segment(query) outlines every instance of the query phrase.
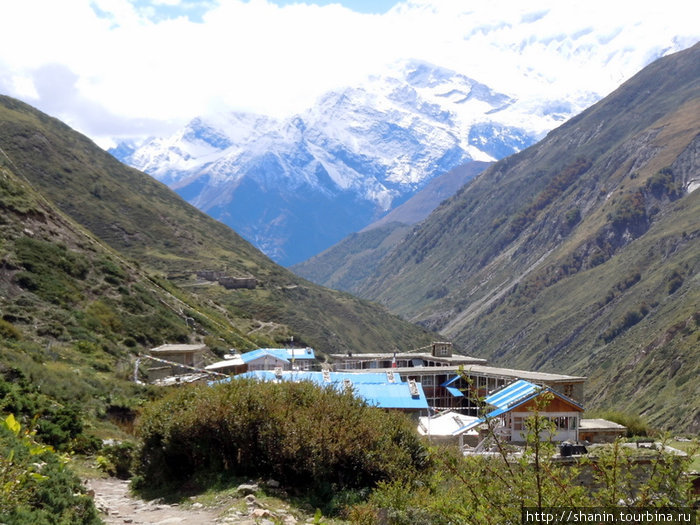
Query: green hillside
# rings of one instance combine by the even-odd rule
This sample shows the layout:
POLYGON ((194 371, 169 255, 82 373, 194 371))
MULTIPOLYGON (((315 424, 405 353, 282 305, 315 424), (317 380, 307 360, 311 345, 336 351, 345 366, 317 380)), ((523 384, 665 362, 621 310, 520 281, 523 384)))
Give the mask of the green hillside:
POLYGON ((375 272, 382 258, 394 248, 413 227, 406 224, 392 222, 378 227, 352 234, 326 250, 310 259, 289 268, 294 272, 317 283, 336 289, 356 293, 356 287, 375 272))
MULTIPOLYGON (((88 308, 102 312, 121 328, 115 343, 118 347, 141 349, 167 341, 200 339, 206 336, 213 349, 250 348, 262 344, 280 344, 290 340, 315 347, 322 352, 413 348, 430 340, 429 334, 376 306, 343 293, 328 290, 299 278, 271 261, 227 227, 196 210, 163 185, 144 174, 123 165, 87 139, 60 122, 12 98, 0 97, 0 154, 11 200, 18 201, 16 215, 23 229, 2 235, 2 253, 13 269, 2 277, 9 287, 37 303, 46 316, 26 316, 23 306, 5 304, 9 296, 4 294, 0 302, 3 317, 22 331, 33 326, 37 318, 55 318, 60 325, 60 311, 67 310, 80 316, 88 308), (163 301, 149 294, 153 288, 168 295, 169 320, 178 330, 162 329, 145 314, 138 317, 140 325, 134 326, 122 316, 128 311, 112 294, 121 295, 120 285, 126 279, 141 287, 136 293, 129 289, 132 308, 163 301), (33 217, 22 197, 15 197, 20 179, 26 195, 65 224, 76 224, 82 240, 64 241, 61 235, 42 231, 23 216, 33 217), (66 290, 85 302, 57 299, 27 278, 18 281, 15 273, 28 274, 34 268, 33 280, 56 283, 53 260, 78 259, 89 270, 68 272, 66 290), (254 289, 227 290, 221 286, 196 280, 196 272, 204 269, 221 271, 233 277, 254 277, 259 285, 254 289), (103 243, 108 262, 92 261, 92 248, 103 243), (21 258, 25 245, 38 252, 39 265, 21 258), (114 281, 115 292, 102 293, 99 288, 114 281), (105 268, 117 265, 112 277, 105 268), (44 233, 31 236, 25 229, 44 233), (189 331, 184 320, 191 317, 189 331), (97 283, 88 282, 94 273, 97 283), (7 313, 13 307, 19 314, 7 313)), ((77 336, 69 333, 54 335, 72 342, 77 336)))
POLYGON ((466 352, 505 365, 589 376, 587 404, 642 413, 657 425, 700 431, 700 391, 697 380, 700 364, 700 240, 700 192, 694 191, 700 181, 697 151, 700 146, 700 45, 653 63, 598 104, 561 126, 532 148, 500 161, 447 201, 384 258, 373 276, 355 285, 362 296, 380 301, 394 311, 454 339, 466 352))

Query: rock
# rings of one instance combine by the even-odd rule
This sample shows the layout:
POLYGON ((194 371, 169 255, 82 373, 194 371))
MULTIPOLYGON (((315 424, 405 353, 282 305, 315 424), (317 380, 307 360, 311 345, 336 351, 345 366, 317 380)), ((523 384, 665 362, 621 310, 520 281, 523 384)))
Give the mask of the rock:
POLYGON ((191 507, 193 509, 200 509, 204 507, 205 506, 201 503, 198 502, 194 503, 193 503, 191 507))
POLYGON ((254 495, 250 494, 246 496, 245 499, 246 504, 251 505, 255 505, 256 503, 256 499, 254 495))
POLYGON ((271 515, 270 511, 266 509, 262 509, 258 508, 259 509, 254 509, 251 514, 252 517, 257 519, 258 518, 266 518, 271 516, 271 515))
POLYGON ((279 481, 272 479, 270 479, 265 482, 265 483, 267 487, 275 489, 280 487, 280 482, 277 482, 279 481))
POLYGON ((259 489, 259 486, 256 484, 240 484, 237 489, 237 493, 241 496, 245 496, 256 493, 259 489))

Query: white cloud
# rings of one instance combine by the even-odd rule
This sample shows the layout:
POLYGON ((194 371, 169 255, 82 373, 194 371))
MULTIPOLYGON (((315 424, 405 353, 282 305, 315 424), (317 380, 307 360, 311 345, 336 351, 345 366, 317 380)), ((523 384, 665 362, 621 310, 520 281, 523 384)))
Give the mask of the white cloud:
POLYGON ((369 74, 381 71, 385 64, 404 58, 417 58, 455 69, 494 87, 524 97, 543 94, 554 97, 580 92, 607 93, 649 61, 653 54, 687 47, 700 38, 698 7, 683 0, 654 1, 542 0, 523 2, 519 0, 405 0, 383 15, 360 14, 338 5, 317 6, 298 3, 281 7, 264 0, 221 0, 194 22, 187 15, 189 4, 176 0, 132 1, 124 0, 0 0, 0 87, 53 114, 104 143, 107 137, 123 134, 133 119, 136 134, 153 133, 202 113, 229 108, 279 115, 301 110, 327 89, 357 82, 369 74), (180 4, 180 17, 171 15, 180 4))

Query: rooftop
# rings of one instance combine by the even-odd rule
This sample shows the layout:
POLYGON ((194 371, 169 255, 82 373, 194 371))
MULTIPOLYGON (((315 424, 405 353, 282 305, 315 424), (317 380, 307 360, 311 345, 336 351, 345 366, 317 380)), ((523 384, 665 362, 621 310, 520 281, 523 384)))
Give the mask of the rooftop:
POLYGON ((455 364, 466 364, 470 363, 477 364, 484 364, 488 361, 486 359, 456 354, 449 356, 436 356, 430 353, 414 353, 416 352, 400 353, 365 353, 348 355, 347 353, 343 354, 329 354, 333 361, 368 361, 391 360, 395 357, 398 360, 425 360, 451 362, 455 364))
MULTIPOLYGON (((480 418, 473 416, 469 416, 453 411, 449 410, 434 416, 428 417, 419 417, 418 431, 421 435, 438 436, 450 436, 457 430, 480 418)), ((477 434, 475 430, 473 434, 477 434)))
MULTIPOLYGON (((553 382, 584 382, 587 378, 583 376, 577 376, 504 368, 475 364, 461 367, 452 365, 446 366, 420 366, 389 368, 377 368, 371 370, 393 370, 401 374, 408 375, 415 375, 432 373, 437 374, 455 374, 459 373, 461 368, 465 373, 473 372, 485 376, 525 379, 532 381, 553 382)), ((344 371, 352 373, 353 369, 348 369, 344 371)))
POLYGON ((420 383, 415 383, 415 390, 412 389, 412 385, 407 382, 403 382, 398 375, 394 376, 385 372, 353 373, 333 372, 289 371, 250 371, 218 382, 226 382, 232 379, 241 379, 250 378, 265 381, 309 381, 321 386, 329 386, 337 389, 352 388, 356 396, 362 398, 371 405, 383 408, 420 410, 428 408, 428 403, 420 383))
POLYGON ((150 352, 152 354, 175 354, 179 353, 202 352, 206 350, 207 348, 206 344, 165 344, 158 347, 151 349, 150 352))
POLYGON ((483 400, 486 404, 495 408, 484 417, 477 419, 458 429, 452 433, 456 435, 471 429, 489 419, 497 417, 516 408, 537 397, 543 392, 550 392, 575 407, 582 411, 583 407, 578 403, 565 396, 550 389, 541 387, 524 380, 518 380, 493 393, 483 400))
POLYGON ((306 348, 261 348, 245 353, 240 356, 245 363, 252 361, 265 356, 271 356, 283 361, 288 362, 295 360, 315 360, 315 355, 314 350, 308 347, 306 348))
POLYGON ((626 427, 622 425, 608 420, 602 419, 581 419, 579 426, 580 430, 617 430, 622 431, 626 430, 626 427))

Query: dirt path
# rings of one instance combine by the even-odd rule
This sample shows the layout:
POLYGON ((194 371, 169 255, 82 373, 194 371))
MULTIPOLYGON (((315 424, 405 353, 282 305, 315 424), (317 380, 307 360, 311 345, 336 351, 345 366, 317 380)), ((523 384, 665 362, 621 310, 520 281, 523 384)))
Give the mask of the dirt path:
POLYGON ((102 512, 102 518, 107 525, 121 525, 125 524, 146 525, 204 525, 221 523, 214 512, 201 508, 182 508, 177 505, 170 505, 143 501, 130 496, 128 488, 128 482, 114 478, 92 479, 87 482, 88 489, 94 491, 95 506, 102 512))
MULTIPOLYGON (((219 501, 212 507, 204 507, 200 502, 185 506, 165 504, 154 501, 146 501, 133 497, 129 492, 129 482, 114 478, 97 478, 86 480, 86 487, 92 492, 96 506, 100 512, 106 525, 121 525, 125 524, 146 525, 272 525, 280 524, 296 525, 301 523, 291 513, 288 505, 279 503, 271 507, 268 500, 260 501, 252 494, 233 498, 229 497, 219 501)), ((244 487, 251 487, 251 485, 241 485, 238 490, 244 487)), ((314 521, 310 519, 306 523, 314 521)))

